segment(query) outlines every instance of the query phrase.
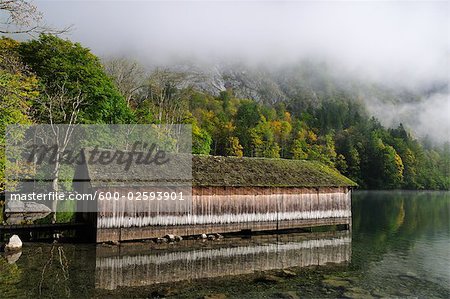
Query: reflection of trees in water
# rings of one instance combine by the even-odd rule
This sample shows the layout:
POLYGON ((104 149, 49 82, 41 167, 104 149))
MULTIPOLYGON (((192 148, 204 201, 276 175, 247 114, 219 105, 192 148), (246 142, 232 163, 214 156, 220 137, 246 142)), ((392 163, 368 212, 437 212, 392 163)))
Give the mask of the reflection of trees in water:
POLYGON ((390 248, 403 249, 409 249, 417 239, 425 235, 436 233, 450 233, 449 228, 450 192, 433 192, 391 191, 387 192, 381 191, 379 192, 354 192, 352 203, 352 211, 354 235, 354 245, 359 245, 354 250, 356 255, 359 248, 363 251, 367 253, 370 249, 371 257, 377 259, 390 248))
POLYGON ((86 246, 82 246, 83 250, 80 249, 78 244, 34 244, 28 243, 23 249, 23 255, 13 264, 9 264, 4 257, 0 257, 0 298, 18 298, 41 297, 66 298, 71 297, 76 293, 76 297, 88 297, 93 288, 93 275, 95 268, 95 246, 89 247, 90 250, 85 250, 86 246))
POLYGON ((39 284, 39 295, 42 296, 42 290, 43 286, 46 281, 46 276, 50 273, 46 273, 48 269, 55 268, 56 271, 55 285, 61 285, 65 292, 66 297, 70 297, 70 288, 67 284, 68 279, 69 281, 68 262, 62 246, 51 245, 50 255, 42 270, 41 274, 41 278, 39 284))
POLYGON ((1 256, 0 259, 0 298, 19 298, 25 296, 24 291, 18 288, 17 285, 20 281, 22 277, 22 272, 20 268, 14 263, 12 264, 8 263, 8 261, 5 257, 1 256))

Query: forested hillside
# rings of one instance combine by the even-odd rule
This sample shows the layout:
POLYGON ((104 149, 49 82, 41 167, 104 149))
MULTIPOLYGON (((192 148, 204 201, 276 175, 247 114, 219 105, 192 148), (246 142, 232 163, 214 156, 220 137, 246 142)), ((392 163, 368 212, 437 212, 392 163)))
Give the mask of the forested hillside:
POLYGON ((378 98, 390 101, 403 97, 410 101, 420 100, 421 94, 401 90, 397 91, 361 82, 340 80, 318 64, 302 62, 288 68, 281 68, 271 71, 264 70, 250 74, 244 68, 230 67, 225 71, 210 72, 181 67, 159 68, 148 71, 132 60, 125 58, 109 59, 102 61, 82 45, 50 35, 42 35, 37 39, 21 42, 6 38, 0 39, 0 140, 2 148, 1 175, 3 179, 4 159, 4 133, 7 124, 28 123, 142 123, 187 123, 193 126, 193 152, 201 154, 317 160, 335 168, 367 189, 450 189, 450 148, 448 143, 420 140, 406 127, 401 124, 392 128, 385 127, 367 111, 367 97, 376 94, 378 98))

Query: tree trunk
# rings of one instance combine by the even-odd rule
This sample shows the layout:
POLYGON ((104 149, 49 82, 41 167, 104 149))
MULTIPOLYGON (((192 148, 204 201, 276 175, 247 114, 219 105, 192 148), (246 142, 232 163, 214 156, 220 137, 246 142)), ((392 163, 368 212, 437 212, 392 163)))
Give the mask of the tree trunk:
MULTIPOLYGON (((54 192, 58 192, 59 188, 58 187, 59 178, 58 180, 59 174, 60 163, 59 160, 60 156, 59 149, 56 154, 55 160, 55 164, 53 173, 52 190, 54 192)), ((57 204, 58 204, 57 200, 54 200, 52 202, 52 223, 56 223, 56 218, 57 204)), ((55 195, 55 197, 54 199, 57 197, 55 195)))

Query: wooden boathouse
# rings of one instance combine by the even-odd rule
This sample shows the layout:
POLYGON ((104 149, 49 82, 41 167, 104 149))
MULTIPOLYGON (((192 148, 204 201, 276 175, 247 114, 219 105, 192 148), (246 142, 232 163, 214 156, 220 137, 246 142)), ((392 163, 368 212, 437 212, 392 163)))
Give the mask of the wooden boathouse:
POLYGON ((86 213, 82 215, 84 221, 88 221, 95 230, 95 242, 122 241, 156 238, 169 234, 184 236, 213 233, 225 233, 245 231, 265 231, 334 225, 351 225, 351 190, 356 184, 335 170, 315 161, 257 158, 246 158, 193 155, 192 160, 192 198, 169 210, 162 208, 163 201, 129 201, 126 196, 130 192, 148 191, 157 187, 145 183, 146 176, 152 175, 152 171, 147 171, 143 165, 136 166, 135 172, 141 177, 140 182, 126 185, 112 181, 105 184, 116 170, 113 165, 93 165, 85 164, 78 166, 76 173, 82 173, 88 179, 82 184, 75 185, 77 192, 112 192, 123 195, 116 200, 96 201, 97 213, 86 213))

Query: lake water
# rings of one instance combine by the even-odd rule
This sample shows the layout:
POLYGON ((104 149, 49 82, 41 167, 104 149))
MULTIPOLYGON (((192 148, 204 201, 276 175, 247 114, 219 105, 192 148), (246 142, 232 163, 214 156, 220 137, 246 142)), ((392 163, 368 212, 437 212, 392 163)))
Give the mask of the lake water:
POLYGON ((360 298, 381 297, 405 297, 450 298, 450 192, 412 192, 406 191, 366 192, 360 191, 353 194, 352 205, 353 223, 351 231, 315 231, 311 233, 294 233, 279 235, 260 235, 247 238, 230 237, 214 241, 186 240, 173 244, 156 244, 145 242, 113 246, 102 245, 25 243, 21 255, 0 257, 0 298, 45 297, 59 298, 110 297, 167 297, 200 298, 213 295, 217 298, 313 298, 338 297, 360 298))

